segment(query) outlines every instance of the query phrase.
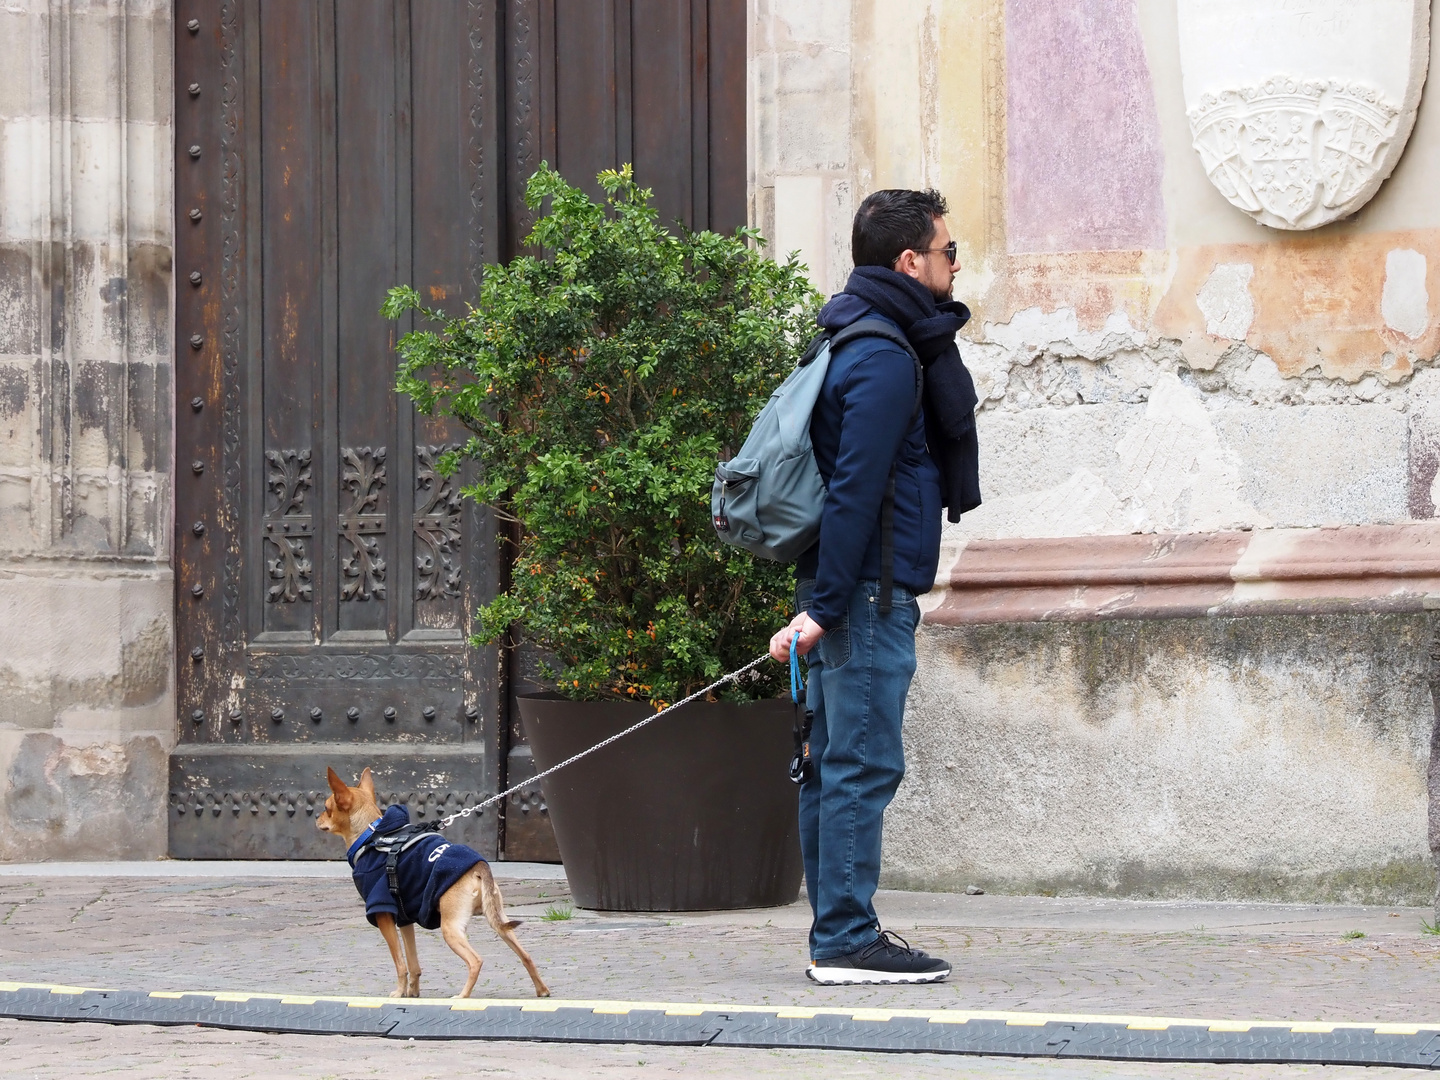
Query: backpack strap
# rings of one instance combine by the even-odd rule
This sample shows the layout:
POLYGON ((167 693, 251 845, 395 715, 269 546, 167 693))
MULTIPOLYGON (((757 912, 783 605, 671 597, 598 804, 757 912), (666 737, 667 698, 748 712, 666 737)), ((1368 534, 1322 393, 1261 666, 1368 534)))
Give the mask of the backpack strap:
MULTIPOLYGON (((864 337, 877 337, 889 341, 903 349, 912 359, 915 368, 916 394, 912 420, 919 415, 923 401, 924 378, 922 365, 915 351, 903 333, 889 321, 877 318, 863 318, 834 334, 829 341, 832 353, 851 341, 864 337)), ((882 615, 888 615, 892 609, 894 558, 894 508, 896 484, 896 463, 892 460, 881 515, 881 568, 879 610, 882 615)))

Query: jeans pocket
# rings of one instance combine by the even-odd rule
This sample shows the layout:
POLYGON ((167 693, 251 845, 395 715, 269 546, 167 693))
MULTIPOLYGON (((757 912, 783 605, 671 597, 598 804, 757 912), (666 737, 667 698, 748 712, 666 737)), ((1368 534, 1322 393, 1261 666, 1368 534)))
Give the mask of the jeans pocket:
POLYGON ((851 651, 850 632, 847 616, 843 617, 839 624, 824 633, 817 646, 820 662, 829 670, 835 670, 844 666, 850 658, 851 651))

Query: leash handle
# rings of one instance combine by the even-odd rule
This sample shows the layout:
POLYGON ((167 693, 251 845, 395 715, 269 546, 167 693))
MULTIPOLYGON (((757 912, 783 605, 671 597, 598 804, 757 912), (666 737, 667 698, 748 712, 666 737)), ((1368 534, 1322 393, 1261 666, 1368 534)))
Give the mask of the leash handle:
POLYGON ((793 730, 794 750, 788 770, 789 777, 796 785, 803 785, 813 777, 813 766, 809 754, 809 742, 813 718, 813 713, 807 701, 806 687, 800 673, 798 645, 801 635, 798 631, 793 636, 790 646, 791 698, 797 708, 793 730))
POLYGON ((801 635, 798 630, 794 635, 790 644, 789 658, 790 664, 790 677, 792 702, 798 705, 801 701, 804 690, 804 684, 801 678, 799 663, 798 643, 801 635))

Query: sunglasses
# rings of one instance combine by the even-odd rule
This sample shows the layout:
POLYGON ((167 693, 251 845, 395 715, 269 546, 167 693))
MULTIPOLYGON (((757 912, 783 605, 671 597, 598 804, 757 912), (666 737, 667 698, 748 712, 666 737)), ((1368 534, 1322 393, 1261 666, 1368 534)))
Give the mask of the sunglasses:
POLYGON ((958 250, 958 242, 953 240, 946 245, 940 248, 918 250, 916 254, 927 254, 937 252, 943 253, 946 257, 947 263, 953 265, 956 261, 958 250))

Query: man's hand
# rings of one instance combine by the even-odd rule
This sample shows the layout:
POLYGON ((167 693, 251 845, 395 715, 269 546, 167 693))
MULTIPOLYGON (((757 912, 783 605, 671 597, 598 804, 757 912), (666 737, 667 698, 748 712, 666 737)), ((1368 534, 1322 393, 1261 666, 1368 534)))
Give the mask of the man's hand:
POLYGON ((789 660, 791 642, 798 631, 800 635, 797 651, 802 655, 807 654, 818 642, 824 633, 823 628, 805 613, 801 613, 785 628, 775 634, 771 639, 769 652, 772 658, 783 663, 789 660))

